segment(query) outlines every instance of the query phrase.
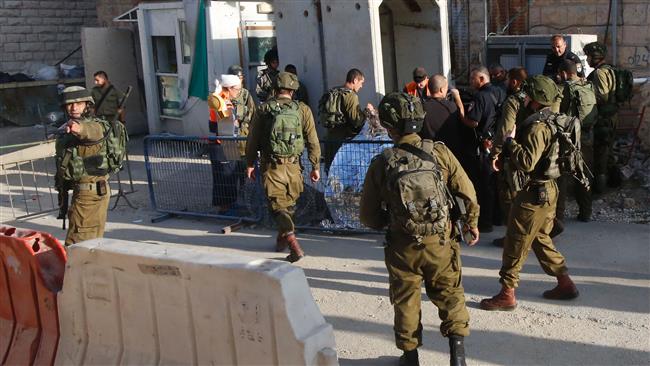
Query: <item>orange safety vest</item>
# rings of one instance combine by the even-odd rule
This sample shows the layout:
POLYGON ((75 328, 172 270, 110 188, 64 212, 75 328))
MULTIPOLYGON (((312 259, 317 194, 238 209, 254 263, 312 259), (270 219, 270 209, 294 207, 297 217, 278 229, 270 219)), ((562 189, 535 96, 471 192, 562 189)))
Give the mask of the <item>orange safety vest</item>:
MULTIPOLYGON (((418 96, 417 89, 418 89, 418 85, 419 84, 414 81, 410 81, 404 88, 406 93, 407 93, 414 96, 418 96)), ((428 83, 429 78, 425 78, 425 84, 426 95, 427 97, 431 97, 431 95, 428 89, 426 86, 428 83)))
MULTIPOLYGON (((216 95, 213 93, 208 96, 209 115, 210 131, 217 131, 217 125, 218 121, 224 118, 231 116, 233 106, 231 101, 226 97, 225 93, 222 92, 216 95)), ((221 143, 218 139, 215 143, 221 143)))

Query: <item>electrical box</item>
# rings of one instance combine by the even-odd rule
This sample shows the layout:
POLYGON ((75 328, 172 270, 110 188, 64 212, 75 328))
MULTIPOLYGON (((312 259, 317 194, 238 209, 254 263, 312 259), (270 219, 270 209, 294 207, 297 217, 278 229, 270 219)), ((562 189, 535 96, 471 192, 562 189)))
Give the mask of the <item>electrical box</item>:
MULTIPOLYGON (((515 36, 492 36, 487 39, 487 48, 486 52, 487 66, 493 63, 499 63, 506 69, 521 66, 525 67, 529 75, 533 75, 542 74, 544 67, 547 55, 552 52, 551 47, 551 40, 552 35, 519 35, 515 36)), ((583 51, 583 46, 591 42, 597 41, 597 35, 585 34, 569 34, 564 36, 567 45, 567 49, 577 55, 582 61, 586 77, 593 69, 586 63, 586 56, 583 51)))

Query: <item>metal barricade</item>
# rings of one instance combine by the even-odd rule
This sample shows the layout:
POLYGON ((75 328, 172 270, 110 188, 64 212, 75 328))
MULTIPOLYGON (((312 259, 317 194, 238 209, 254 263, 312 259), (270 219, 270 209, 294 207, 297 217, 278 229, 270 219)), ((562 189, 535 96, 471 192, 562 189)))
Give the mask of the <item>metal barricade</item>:
POLYGON ((154 223, 171 215, 186 215, 258 222, 262 219, 263 196, 259 182, 250 182, 245 175, 245 164, 240 155, 240 145, 246 138, 226 137, 197 137, 152 135, 146 137, 144 141, 145 164, 152 208, 167 215, 153 219, 154 223))
MULTIPOLYGON (((267 225, 273 224, 267 209, 267 202, 262 186, 258 167, 256 167, 256 181, 252 182, 245 177, 245 164, 241 149, 244 137, 204 137, 152 135, 144 139, 145 164, 152 207, 164 215, 152 221, 156 222, 172 215, 184 215, 258 222, 267 225)), ((359 218, 359 204, 366 172, 373 157, 392 144, 390 141, 360 140, 342 141, 329 141, 321 140, 321 151, 333 146, 340 146, 328 170, 321 164, 321 181, 312 184, 309 177, 311 167, 306 150, 301 159, 305 183, 304 190, 297 203, 294 216, 297 227, 301 229, 352 232, 372 232, 361 225, 359 218)))
MULTIPOLYGON (((22 219, 59 210, 57 192, 54 187, 54 179, 56 167, 55 158, 55 140, 37 142, 8 146, 0 148, 0 222, 22 219), (16 150, 7 153, 3 152, 10 149, 16 150)), ((110 179, 113 197, 135 192, 128 158, 124 164, 123 170, 127 170, 128 182, 118 181, 118 174, 111 175, 110 179), (123 191, 122 187, 128 184, 129 189, 123 191)))
POLYGON ((54 188, 54 172, 55 168, 54 155, 54 140, 11 146, 22 148, 8 153, 3 153, 8 147, 0 148, 0 170, 2 177, 0 193, 2 212, 0 216, 0 221, 15 220, 53 211, 58 209, 57 194, 54 188))

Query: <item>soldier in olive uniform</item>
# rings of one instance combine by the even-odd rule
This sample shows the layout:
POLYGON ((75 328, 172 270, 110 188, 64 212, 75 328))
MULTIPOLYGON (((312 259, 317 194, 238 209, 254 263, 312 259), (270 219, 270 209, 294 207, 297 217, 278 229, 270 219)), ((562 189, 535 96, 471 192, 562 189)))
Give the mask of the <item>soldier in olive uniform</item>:
POLYGON ((552 228, 558 194, 556 179, 559 175, 559 168, 557 164, 557 151, 553 152, 550 148, 554 138, 551 128, 543 121, 554 113, 549 108, 559 96, 558 88, 549 77, 538 75, 528 79, 525 88, 528 108, 536 112, 507 134, 499 159, 507 159, 513 168, 527 173, 529 178, 523 189, 518 192, 512 205, 506 232, 500 273, 501 291, 492 298, 482 300, 480 304, 482 309, 508 311, 516 308, 515 289, 519 283, 519 274, 526 260, 531 247, 546 274, 557 277, 558 284, 554 289, 544 292, 543 297, 551 299, 572 299, 578 296, 578 290, 569 276, 564 257, 555 247, 549 235, 552 228), (515 141, 515 130, 520 130, 515 141))
POLYGON ((594 140, 594 169, 595 183, 593 188, 595 193, 603 193, 608 182, 607 174, 614 169, 615 165, 612 149, 615 138, 615 130, 618 123, 618 107, 615 94, 616 86, 616 80, 613 68, 604 62, 607 54, 606 46, 597 42, 593 42, 584 46, 583 50, 587 56, 587 61, 594 70, 588 75, 587 79, 592 82, 597 101, 598 113, 598 119, 593 128, 594 140))
POLYGON ((254 164, 257 159, 257 152, 260 151, 260 164, 263 184, 268 201, 270 210, 275 219, 278 229, 278 234, 276 242, 276 251, 284 251, 288 246, 290 250, 287 260, 291 262, 297 261, 303 257, 304 253, 297 240, 292 216, 296 202, 303 190, 303 179, 300 158, 301 151, 289 156, 279 156, 273 152, 273 148, 271 132, 275 127, 276 116, 284 108, 297 108, 301 127, 299 131, 288 131, 292 136, 285 144, 291 144, 294 139, 303 141, 306 146, 311 167, 310 177, 312 182, 317 182, 320 178, 320 147, 313 116, 309 107, 300 102, 292 100, 292 95, 299 86, 297 77, 293 74, 282 71, 278 76, 278 84, 277 95, 262 105, 256 110, 248 137, 246 153, 247 163, 247 175, 248 179, 254 179, 254 164))
POLYGON ((56 159, 57 163, 56 188, 61 193, 73 190, 71 205, 68 211, 69 226, 64 244, 69 245, 91 239, 103 237, 110 196, 107 170, 103 168, 105 158, 102 140, 106 131, 106 122, 90 116, 90 109, 93 103, 93 99, 89 91, 82 87, 76 86, 64 88, 63 95, 63 104, 69 119, 59 130, 65 133, 59 134, 56 143, 56 159))
POLYGON ((258 74, 256 82, 256 94, 260 103, 264 103, 269 99, 273 97, 273 94, 277 85, 277 80, 279 72, 278 68, 279 66, 279 60, 277 48, 275 47, 265 53, 264 58, 264 62, 267 67, 258 74))
POLYGON ((115 88, 109 80, 106 72, 102 71, 97 71, 94 75, 94 81, 95 87, 92 88, 92 97, 96 104, 94 105, 95 115, 99 118, 101 118, 111 122, 117 116, 120 121, 125 122, 124 109, 119 109, 119 104, 124 95, 124 94, 115 88))
MULTIPOLYGON (((596 99, 592 84, 578 77, 576 64, 569 60, 565 60, 559 64, 559 75, 563 83, 561 87, 563 96, 560 107, 560 112, 570 116, 580 117, 581 122, 581 153, 588 168, 593 171, 593 125, 597 120, 596 99)), ((579 209, 577 220, 585 222, 590 221, 592 212, 592 201, 591 190, 580 184, 576 184, 574 192, 579 209)), ((563 176, 558 179, 559 193, 556 214, 558 221, 564 220, 568 191, 574 183, 572 177, 563 176)))
MULTIPOLYGON (((531 113, 529 109, 525 107, 524 103, 526 94, 522 89, 523 84, 528 77, 526 69, 522 67, 509 69, 506 80, 506 85, 508 96, 503 104, 499 120, 497 120, 493 149, 491 155, 494 162, 502 148, 501 142, 506 134, 513 129, 516 124, 525 120, 531 113)), ((509 187, 505 173, 502 170, 497 172, 497 184, 498 198, 503 217, 503 222, 507 222, 510 206, 515 194, 509 187)), ((494 246, 503 247, 504 238, 497 238, 492 242, 494 246)))
MULTIPOLYGON (((328 169, 343 142, 351 139, 357 135, 361 130, 366 119, 366 115, 364 111, 360 106, 358 93, 362 88, 365 81, 365 76, 360 70, 353 68, 348 71, 345 84, 341 87, 336 87, 344 91, 342 101, 341 110, 345 123, 327 130, 327 139, 331 141, 326 145, 324 157, 325 161, 326 169, 328 169)), ((371 103, 367 103, 366 108, 370 111, 375 110, 371 103)))
MULTIPOLYGON (((474 187, 458 161, 444 143, 422 140, 417 134, 422 126, 424 114, 419 98, 403 93, 391 93, 382 100, 378 108, 380 121, 395 143, 395 147, 387 150, 373 159, 367 172, 360 204, 360 220, 365 226, 378 230, 388 227, 385 244, 385 261, 389 275, 390 300, 394 307, 395 315, 394 331, 396 346, 404 352, 400 360, 401 365, 418 365, 417 348, 422 345, 421 302, 421 287, 423 281, 429 298, 439 309, 439 315, 442 321, 440 328, 442 335, 449 338, 452 365, 465 365, 463 337, 469 335, 469 315, 466 309, 461 277, 460 247, 458 242, 452 238, 450 218, 443 213, 449 206, 449 202, 428 203, 428 207, 439 207, 436 222, 427 219, 422 222, 423 231, 415 235, 401 224, 400 209, 394 206, 395 187, 390 185, 387 170, 391 163, 385 154, 411 154, 397 160, 412 158, 408 163, 404 162, 402 167, 421 166, 425 160, 408 150, 414 148, 434 162, 435 174, 439 174, 438 182, 447 190, 463 199, 467 208, 467 228, 474 238, 468 245, 474 245, 480 236, 477 227, 479 210, 474 187), (410 98, 409 107, 402 107, 398 98, 410 98), (428 226, 434 226, 440 224, 440 230, 427 230, 428 226), (421 111, 419 118, 416 111, 421 111)), ((418 191, 429 195, 421 198, 430 202, 441 198, 430 191, 433 187, 418 191)))
MULTIPOLYGON (((231 100, 236 114, 236 118, 239 123, 239 136, 244 137, 248 137, 251 122, 255 111, 255 103, 251 94, 243 85, 245 85, 244 79, 243 68, 238 65, 231 65, 228 69, 228 74, 239 76, 242 87, 237 97, 231 100)), ((240 154, 245 157, 246 145, 245 140, 238 143, 239 146, 240 154)))

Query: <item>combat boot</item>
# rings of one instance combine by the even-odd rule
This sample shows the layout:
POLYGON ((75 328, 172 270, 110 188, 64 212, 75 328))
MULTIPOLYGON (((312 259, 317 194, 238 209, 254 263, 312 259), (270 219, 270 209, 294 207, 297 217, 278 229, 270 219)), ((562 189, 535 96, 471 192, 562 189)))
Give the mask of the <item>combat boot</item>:
POLYGON ((288 246, 288 243, 284 234, 278 234, 277 238, 276 239, 276 244, 275 251, 277 252, 281 252, 285 251, 288 246))
POLYGON ((576 287, 574 283, 568 275, 557 276, 558 283, 556 287, 543 293, 543 297, 548 299, 559 300, 568 300, 576 298, 579 296, 579 292, 576 287))
POLYGON ((403 355, 401 356, 400 357, 399 362, 399 366, 419 366, 419 357, 417 349, 416 349, 408 351, 404 351, 403 355))
POLYGON ((491 311, 511 311, 515 309, 517 305, 514 288, 509 288, 503 285, 501 291, 496 295, 491 298, 481 300, 480 307, 481 309, 491 311))
POLYGON ((465 354, 464 345, 464 337, 456 335, 449 335, 450 359, 450 366, 466 366, 465 354))
POLYGON ((286 260, 292 263, 296 262, 305 256, 305 255, 294 233, 292 232, 286 235, 285 238, 290 250, 290 254, 286 258, 286 260))

